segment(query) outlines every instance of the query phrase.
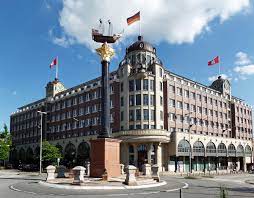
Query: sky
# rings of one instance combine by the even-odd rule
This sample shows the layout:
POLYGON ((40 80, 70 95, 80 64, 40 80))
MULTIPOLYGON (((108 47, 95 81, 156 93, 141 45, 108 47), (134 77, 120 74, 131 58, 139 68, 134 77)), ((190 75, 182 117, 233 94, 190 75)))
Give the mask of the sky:
POLYGON ((166 69, 173 72, 209 86, 218 75, 219 65, 208 67, 207 62, 220 55, 221 74, 224 78, 228 78, 232 85, 232 92, 234 96, 242 98, 250 105, 254 105, 254 90, 252 86, 254 82, 254 18, 253 1, 247 0, 167 0, 124 0, 120 1, 116 0, 30 0, 23 1, 15 0, 1 0, 0 5, 0 130, 5 122, 9 127, 9 118, 11 113, 16 111, 18 107, 45 97, 45 87, 48 82, 54 79, 55 73, 54 69, 50 70, 49 65, 55 57, 59 57, 59 78, 67 88, 77 85, 99 76, 101 73, 99 56, 94 52, 98 45, 91 40, 91 28, 97 28, 99 18, 106 23, 109 18, 113 25, 113 32, 118 33, 123 32, 123 36, 120 41, 113 46, 116 54, 111 63, 110 70, 116 70, 119 63, 124 57, 126 47, 137 40, 140 25, 142 34, 145 40, 151 43, 156 47, 158 56, 162 61, 166 69), (141 21, 128 26, 125 19, 138 12, 139 10, 141 14, 141 21))

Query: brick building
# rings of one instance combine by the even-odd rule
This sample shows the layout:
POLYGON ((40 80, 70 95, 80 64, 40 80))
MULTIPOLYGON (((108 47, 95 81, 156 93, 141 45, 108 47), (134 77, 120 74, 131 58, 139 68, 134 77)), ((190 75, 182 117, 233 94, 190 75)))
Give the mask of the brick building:
MULTIPOLYGON (((121 139, 121 164, 132 164, 140 168, 145 163, 158 164, 161 171, 189 172, 191 166, 193 171, 227 171, 234 169, 245 171, 253 160, 252 136, 253 138, 252 109, 243 100, 233 96, 231 92, 231 86, 229 81, 220 77, 209 86, 203 85, 167 70, 156 54, 156 49, 149 43, 139 36, 137 41, 128 47, 124 59, 120 62, 118 70, 110 74, 110 94, 111 128, 113 137, 121 139)), ((97 78, 67 90, 57 78, 46 85, 46 98, 19 108, 11 117, 10 127, 13 139, 14 149, 10 158, 15 162, 19 160, 25 163, 36 162, 39 150, 40 128, 40 115, 36 112, 39 110, 46 111, 47 115, 43 117, 43 138, 59 147, 64 157, 62 163, 71 166, 76 164, 83 165, 90 157, 90 140, 95 139, 100 131, 101 93, 101 78, 97 78)))

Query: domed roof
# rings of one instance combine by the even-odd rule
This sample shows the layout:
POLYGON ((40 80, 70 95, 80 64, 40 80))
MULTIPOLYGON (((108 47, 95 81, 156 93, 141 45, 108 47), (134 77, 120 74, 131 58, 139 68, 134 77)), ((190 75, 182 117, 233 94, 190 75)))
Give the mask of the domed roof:
POLYGON ((138 41, 137 41, 131 45, 126 49, 126 53, 127 53, 138 50, 142 50, 151 52, 156 53, 156 49, 149 43, 145 41, 143 41, 143 37, 142 36, 138 36, 138 41))

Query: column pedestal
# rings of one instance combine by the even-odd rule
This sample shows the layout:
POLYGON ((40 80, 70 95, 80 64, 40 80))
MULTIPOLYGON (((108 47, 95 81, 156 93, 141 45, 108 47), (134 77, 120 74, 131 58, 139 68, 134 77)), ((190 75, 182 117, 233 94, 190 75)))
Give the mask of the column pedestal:
POLYGON ((89 141, 91 142, 91 153, 90 172, 90 176, 93 177, 101 177, 104 173, 106 169, 107 172, 107 176, 108 178, 112 177, 116 177, 121 175, 120 154, 120 144, 121 140, 110 138, 100 138, 98 139, 89 141))

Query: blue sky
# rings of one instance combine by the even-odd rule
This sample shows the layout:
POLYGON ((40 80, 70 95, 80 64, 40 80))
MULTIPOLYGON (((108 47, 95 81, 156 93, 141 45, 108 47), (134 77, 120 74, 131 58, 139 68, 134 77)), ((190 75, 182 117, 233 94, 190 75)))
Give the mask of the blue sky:
MULTIPOLYGON (((87 1, 79 7, 91 7, 91 13, 98 11, 97 15, 90 18, 89 12, 84 9, 85 15, 77 9, 71 10, 72 1, 50 0, 39 1, 29 0, 25 2, 16 0, 17 1, 1 1, 0 12, 0 107, 0 129, 6 122, 9 126, 9 116, 18 107, 45 97, 45 84, 54 78, 54 71, 49 69, 49 64, 55 56, 59 56, 59 77, 66 87, 72 87, 100 75, 100 61, 98 57, 92 50, 95 46, 89 37, 82 35, 90 35, 90 26, 77 28, 77 21, 68 19, 72 19, 72 12, 77 12, 74 16, 80 16, 80 20, 84 23, 88 21, 95 26, 97 22, 92 19, 101 17, 96 6, 91 6, 87 1)), ((142 19, 144 39, 149 41, 155 45, 159 56, 167 69, 207 85, 211 83, 210 78, 218 73, 218 66, 208 67, 207 61, 220 54, 222 73, 230 79, 232 84, 233 95, 244 99, 249 104, 254 105, 254 92, 252 86, 254 82, 254 72, 253 68, 254 60, 254 27, 253 23, 254 19, 253 4, 249 1, 243 0, 243 6, 242 10, 227 10, 228 5, 224 5, 223 10, 207 17, 200 27, 196 29, 195 22, 198 17, 203 19, 206 14, 195 16, 191 22, 192 11, 178 23, 167 23, 167 29, 156 26, 166 18, 167 13, 158 19, 146 13, 149 7, 142 8, 144 15, 142 19), (179 24, 191 27, 182 28, 179 24), (232 14, 224 17, 227 12, 232 14), (173 30, 181 31, 176 34, 173 30), (182 30, 183 35, 178 37, 182 30)), ((139 31, 136 24, 125 28, 125 34, 121 43, 115 46, 117 54, 111 64, 111 70, 115 70, 118 66, 119 61, 123 58, 125 48, 135 40, 139 31)), ((120 17, 121 25, 126 23, 123 19, 127 18, 131 13, 135 13, 134 5, 130 5, 127 12, 120 17)), ((117 14, 121 7, 116 6, 112 12, 117 14)), ((177 5, 177 7, 188 9, 190 5, 177 5)), ((203 10, 200 6, 192 8, 203 10)))

